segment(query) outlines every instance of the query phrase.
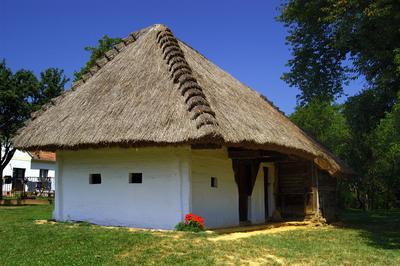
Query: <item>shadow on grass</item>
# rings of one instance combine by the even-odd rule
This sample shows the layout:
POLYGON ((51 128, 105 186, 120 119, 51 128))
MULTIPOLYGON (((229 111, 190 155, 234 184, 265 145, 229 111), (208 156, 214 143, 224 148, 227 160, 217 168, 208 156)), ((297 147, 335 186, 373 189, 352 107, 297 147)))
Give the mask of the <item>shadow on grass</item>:
POLYGON ((395 210, 387 211, 383 210, 375 211, 347 210, 342 212, 340 216, 341 220, 339 226, 355 229, 359 230, 362 236, 369 241, 369 244, 377 248, 390 249, 400 249, 400 210, 395 210))

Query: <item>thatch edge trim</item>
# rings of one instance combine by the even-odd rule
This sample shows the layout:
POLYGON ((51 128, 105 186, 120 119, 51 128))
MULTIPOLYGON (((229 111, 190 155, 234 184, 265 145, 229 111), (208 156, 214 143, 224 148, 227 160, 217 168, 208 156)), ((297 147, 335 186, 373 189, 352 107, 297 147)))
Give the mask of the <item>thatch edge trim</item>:
POLYGON ((330 151, 325 145, 320 142, 314 137, 308 133, 291 120, 284 112, 279 109, 279 107, 275 106, 273 102, 268 99, 267 97, 260 93, 259 92, 260 97, 267 102, 277 111, 282 115, 288 119, 302 134, 321 149, 327 155, 323 154, 322 154, 314 159, 315 163, 318 165, 325 164, 327 163, 331 165, 333 164, 329 160, 333 160, 335 164, 341 168, 345 168, 344 172, 346 172, 350 174, 354 174, 354 170, 353 170, 346 165, 342 160, 330 151))
POLYGON ((40 149, 46 151, 55 152, 59 150, 73 150, 90 149, 113 148, 133 148, 156 147, 173 147, 189 145, 195 145, 199 144, 206 145, 212 145, 230 147, 252 149, 262 149, 280 152, 285 154, 297 156, 304 159, 312 161, 321 169, 326 171, 331 175, 337 177, 342 177, 354 174, 354 172, 350 169, 341 167, 338 163, 332 164, 331 159, 322 154, 316 155, 309 152, 291 147, 284 146, 273 143, 266 143, 262 144, 253 142, 245 141, 238 143, 226 142, 218 136, 211 134, 209 134, 199 139, 189 139, 185 141, 175 142, 140 141, 120 142, 84 143, 86 144, 71 145, 69 146, 49 144, 51 145, 31 146, 22 147, 27 151, 34 151, 40 149))

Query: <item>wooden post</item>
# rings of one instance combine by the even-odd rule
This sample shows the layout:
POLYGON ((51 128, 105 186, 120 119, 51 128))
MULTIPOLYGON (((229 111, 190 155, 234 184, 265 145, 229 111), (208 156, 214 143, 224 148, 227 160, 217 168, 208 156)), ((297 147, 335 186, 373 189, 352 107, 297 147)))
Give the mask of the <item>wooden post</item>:
POLYGON ((318 178, 318 170, 314 164, 313 162, 312 165, 312 185, 313 203, 313 211, 315 216, 319 216, 320 214, 319 201, 319 197, 318 178))
POLYGON ((318 176, 317 169, 312 161, 310 161, 307 165, 307 174, 305 177, 305 213, 306 217, 310 218, 314 216, 318 216, 319 214, 319 206, 318 183, 318 176))
POLYGON ((316 187, 316 213, 319 217, 320 215, 320 210, 319 193, 319 175, 318 170, 315 166, 314 164, 315 173, 316 187))

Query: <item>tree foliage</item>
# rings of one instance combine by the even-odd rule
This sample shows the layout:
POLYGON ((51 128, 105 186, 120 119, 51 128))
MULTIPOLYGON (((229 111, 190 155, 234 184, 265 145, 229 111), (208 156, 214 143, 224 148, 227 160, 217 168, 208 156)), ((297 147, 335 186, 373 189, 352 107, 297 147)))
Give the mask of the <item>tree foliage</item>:
POLYGON ((292 57, 287 64, 290 68, 290 72, 284 74, 282 78, 291 86, 300 88, 301 92, 297 97, 300 105, 304 105, 309 102, 315 99, 322 101, 328 102, 332 101, 343 93, 342 83, 346 80, 346 67, 341 63, 345 58, 346 53, 335 48, 333 44, 334 42, 334 36, 330 25, 321 20, 321 10, 324 6, 321 1, 290 1, 283 9, 279 20, 283 21, 289 32, 287 39, 288 44, 292 46, 292 57))
POLYGON ((29 117, 31 113, 38 109, 50 99, 59 95, 64 89, 64 87, 68 80, 63 73, 63 70, 55 68, 50 68, 40 73, 40 80, 38 80, 32 71, 24 70, 19 70, 14 73, 7 67, 4 60, 0 62, 0 120, 0 137, 3 139, 10 139, 29 117))
POLYGON ((372 154, 374 159, 371 169, 371 175, 376 176, 384 182, 383 187, 385 188, 383 192, 388 198, 385 204, 389 204, 392 202, 400 199, 400 95, 398 102, 393 108, 392 112, 387 112, 385 116, 374 131, 372 135, 374 139, 372 142, 372 154))
MULTIPOLYGON (((62 70, 55 68, 50 68, 40 73, 39 79, 34 75, 32 71, 24 70, 19 70, 14 73, 6 66, 5 59, 0 62, 0 148, 0 177, 2 177, 2 173, 4 168, 10 161, 15 151, 12 144, 12 137, 16 134, 17 130, 23 126, 25 121, 29 118, 31 113, 37 110, 51 99, 60 95, 68 81, 62 70)), ((82 67, 80 71, 74 73, 75 81, 79 79, 91 69, 95 64, 97 59, 101 58, 105 53, 122 40, 119 38, 111 38, 105 35, 98 42, 97 47, 85 47, 84 49, 91 53, 89 61, 82 67)), ((2 191, 2 178, 0 178, 0 197, 1 199, 2 191)))
POLYGON ((120 38, 113 38, 106 36, 108 35, 103 35, 102 39, 98 40, 98 45, 94 47, 90 46, 85 47, 84 50, 90 52, 90 57, 89 61, 85 64, 85 66, 80 69, 80 71, 74 73, 74 81, 81 79, 81 77, 85 74, 89 72, 90 68, 91 68, 96 65, 96 60, 97 60, 104 56, 105 53, 113 47, 113 46, 122 41, 122 39, 120 38))
POLYGON ((343 106, 339 105, 334 105, 318 100, 314 100, 305 106, 298 106, 295 111, 289 118, 293 121, 309 134, 317 139, 338 156, 342 156, 346 153, 346 149, 350 136, 350 131, 343 113, 343 106))
MULTIPOLYGON (((15 151, 12 144, 12 138, 19 128, 23 126, 25 121, 29 118, 31 113, 39 109, 43 104, 47 103, 50 99, 59 95, 64 89, 64 87, 68 80, 60 69, 54 68, 50 68, 40 73, 40 81, 31 71, 23 70, 19 70, 14 73, 6 66, 5 59, 0 62, 0 153, 0 177, 2 177, 3 170, 11 159, 15 151)), ((0 198, 2 194, 2 178, 0 178, 0 198)))
POLYGON ((65 86, 69 79, 64 75, 64 71, 60 69, 56 68, 49 68, 44 71, 40 73, 39 89, 35 95, 34 102, 36 104, 35 108, 37 108, 48 102, 48 100, 58 96, 64 91, 65 86))
MULTIPOLYGON (((345 184, 359 206, 365 208, 386 207, 399 201, 398 184, 400 177, 398 170, 398 143, 396 139, 399 124, 397 95, 400 89, 400 2, 393 0, 364 1, 360 0, 289 0, 282 5, 281 14, 278 18, 288 29, 287 41, 292 50, 292 58, 288 61, 289 71, 283 75, 283 79, 291 86, 299 88, 298 107, 291 118, 313 134, 322 142, 343 158, 358 173, 345 184), (343 95, 343 86, 353 78, 361 78, 365 80, 365 86, 355 95, 348 98, 341 108, 340 113, 345 122, 335 120, 331 114, 331 122, 338 125, 329 127, 324 118, 331 102, 343 95), (346 132, 346 140, 339 150, 333 145, 330 136, 336 131, 330 127, 342 128, 346 124, 346 129, 335 132, 346 132), (386 198, 381 195, 393 195, 386 198)), ((339 134, 332 137, 343 143, 339 134)))
POLYGON ((400 86, 399 75, 399 54, 400 32, 397 27, 400 23, 400 2, 395 0, 378 0, 374 1, 354 0, 335 1, 331 0, 290 0, 283 5, 281 14, 278 19, 287 25, 289 33, 287 40, 292 48, 292 59, 287 63, 291 70, 282 77, 291 85, 297 87, 302 91, 298 97, 299 103, 303 105, 315 98, 322 100, 331 100, 343 93, 343 83, 354 77, 361 75, 365 78, 370 88, 386 91, 387 98, 385 111, 389 110, 395 99, 400 86))

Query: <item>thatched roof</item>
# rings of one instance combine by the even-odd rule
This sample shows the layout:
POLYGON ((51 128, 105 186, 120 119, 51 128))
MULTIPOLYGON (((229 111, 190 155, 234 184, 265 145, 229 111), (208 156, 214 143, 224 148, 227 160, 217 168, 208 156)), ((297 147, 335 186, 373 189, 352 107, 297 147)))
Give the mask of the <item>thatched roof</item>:
POLYGON ((346 172, 346 168, 325 149, 308 136, 260 94, 241 83, 186 44, 175 38, 169 29, 162 25, 156 25, 131 34, 99 60, 94 68, 70 89, 35 114, 14 140, 15 147, 29 150, 36 149, 52 151, 66 149, 94 148, 116 146, 128 147, 170 145, 201 144, 216 144, 231 147, 240 147, 273 150, 304 157, 315 161, 317 165, 333 174, 346 172))

